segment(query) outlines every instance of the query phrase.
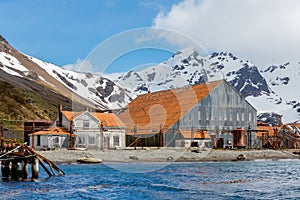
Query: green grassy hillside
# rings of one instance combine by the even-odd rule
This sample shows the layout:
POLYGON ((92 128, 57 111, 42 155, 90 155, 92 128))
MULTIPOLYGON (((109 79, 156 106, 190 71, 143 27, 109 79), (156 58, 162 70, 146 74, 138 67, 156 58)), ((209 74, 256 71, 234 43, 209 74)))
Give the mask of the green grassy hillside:
POLYGON ((47 119, 54 120, 57 116, 57 109, 56 105, 44 98, 42 98, 30 91, 25 89, 17 88, 9 83, 0 80, 0 86, 1 90, 0 99, 0 124, 4 129, 4 135, 5 137, 21 139, 23 138, 23 122, 27 120, 43 119, 47 119))

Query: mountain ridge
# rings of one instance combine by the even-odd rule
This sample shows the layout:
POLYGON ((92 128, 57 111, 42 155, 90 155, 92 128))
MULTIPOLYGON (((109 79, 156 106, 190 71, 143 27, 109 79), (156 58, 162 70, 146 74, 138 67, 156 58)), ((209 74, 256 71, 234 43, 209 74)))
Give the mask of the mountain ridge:
MULTIPOLYGON (((292 94, 288 98, 284 97, 288 94, 280 92, 274 88, 274 79, 282 85, 287 86, 291 80, 287 75, 280 77, 267 76, 266 73, 271 69, 261 69, 250 61, 240 59, 229 52, 215 52, 209 55, 202 56, 194 50, 188 49, 184 49, 175 53, 171 58, 166 61, 137 72, 132 70, 113 80, 137 95, 150 91, 154 91, 179 87, 196 84, 218 79, 225 79, 234 87, 261 113, 267 112, 271 113, 278 112, 278 116, 283 113, 286 122, 295 121, 298 119, 300 111, 299 95, 294 101, 292 94)), ((285 66, 273 67, 273 71, 280 69, 286 69, 288 64, 283 65, 285 66)), ((285 93, 289 90, 284 89, 285 93)))
MULTIPOLYGON (((293 66, 298 66, 297 70, 300 71, 300 62, 288 62, 281 65, 275 65, 269 66, 264 69, 247 60, 240 59, 230 52, 226 51, 216 52, 203 56, 193 49, 187 48, 177 52, 167 60, 154 66, 148 67, 139 71, 130 70, 117 77, 108 74, 104 74, 100 76, 96 74, 70 71, 50 63, 45 62, 31 56, 26 55, 16 50, 0 35, 0 80, 8 82, 14 86, 40 94, 43 99, 48 99, 47 95, 52 96, 51 101, 54 106, 60 103, 64 104, 69 109, 82 109, 89 107, 103 111, 123 108, 136 96, 143 93, 175 88, 207 82, 221 79, 225 79, 235 88, 259 111, 262 120, 267 116, 260 113, 267 113, 265 112, 283 114, 286 122, 289 122, 298 120, 300 111, 300 94, 294 94, 290 91, 297 86, 300 72, 291 74, 293 66), (54 104, 55 98, 58 99, 54 104)), ((274 115, 269 115, 272 119, 274 119, 274 115)))

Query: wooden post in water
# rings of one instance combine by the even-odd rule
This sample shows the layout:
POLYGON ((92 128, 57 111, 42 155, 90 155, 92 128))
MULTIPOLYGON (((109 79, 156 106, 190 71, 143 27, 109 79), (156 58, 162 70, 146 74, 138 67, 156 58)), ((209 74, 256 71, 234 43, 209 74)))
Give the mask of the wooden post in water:
POLYGON ((2 177, 9 177, 10 175, 10 162, 6 161, 1 161, 1 165, 2 177))
POLYGON ((39 166, 39 162, 37 157, 35 157, 33 158, 32 167, 32 177, 33 179, 37 179, 38 177, 39 166))
POLYGON ((13 179, 17 179, 19 178, 19 174, 20 170, 19 169, 19 165, 18 161, 15 161, 15 160, 11 162, 11 178, 13 179))
POLYGON ((28 175, 28 164, 27 160, 23 160, 22 163, 22 179, 27 179, 28 175))

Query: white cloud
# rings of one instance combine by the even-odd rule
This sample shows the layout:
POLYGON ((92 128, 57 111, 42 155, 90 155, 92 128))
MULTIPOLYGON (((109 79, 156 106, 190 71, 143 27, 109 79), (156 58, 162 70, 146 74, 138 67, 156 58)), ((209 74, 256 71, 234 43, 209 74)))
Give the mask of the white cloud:
POLYGON ((93 67, 93 66, 89 60, 84 60, 78 59, 77 58, 76 63, 72 64, 68 64, 61 67, 68 70, 69 70, 81 72, 94 72, 93 67))
MULTIPOLYGON (((168 13, 160 12, 153 21, 153 26, 157 27, 173 29, 186 34, 198 42, 209 51, 231 51, 239 57, 251 60, 256 64, 264 66, 286 62, 292 60, 300 60, 300 1, 294 0, 203 0, 199 1, 195 0, 185 0, 173 6, 168 13)), ((177 40, 170 40, 175 44, 179 45, 183 41, 177 40)))

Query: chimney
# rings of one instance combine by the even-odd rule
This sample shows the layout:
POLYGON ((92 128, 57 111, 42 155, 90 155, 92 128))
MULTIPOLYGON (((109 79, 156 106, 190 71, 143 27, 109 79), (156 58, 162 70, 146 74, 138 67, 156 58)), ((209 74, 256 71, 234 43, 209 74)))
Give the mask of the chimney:
POLYGON ((61 103, 58 107, 58 117, 59 115, 58 122, 58 127, 62 127, 62 107, 61 103))
POLYGON ((282 122, 283 115, 279 115, 280 123, 279 121, 279 126, 282 126, 283 124, 283 120, 282 122))

